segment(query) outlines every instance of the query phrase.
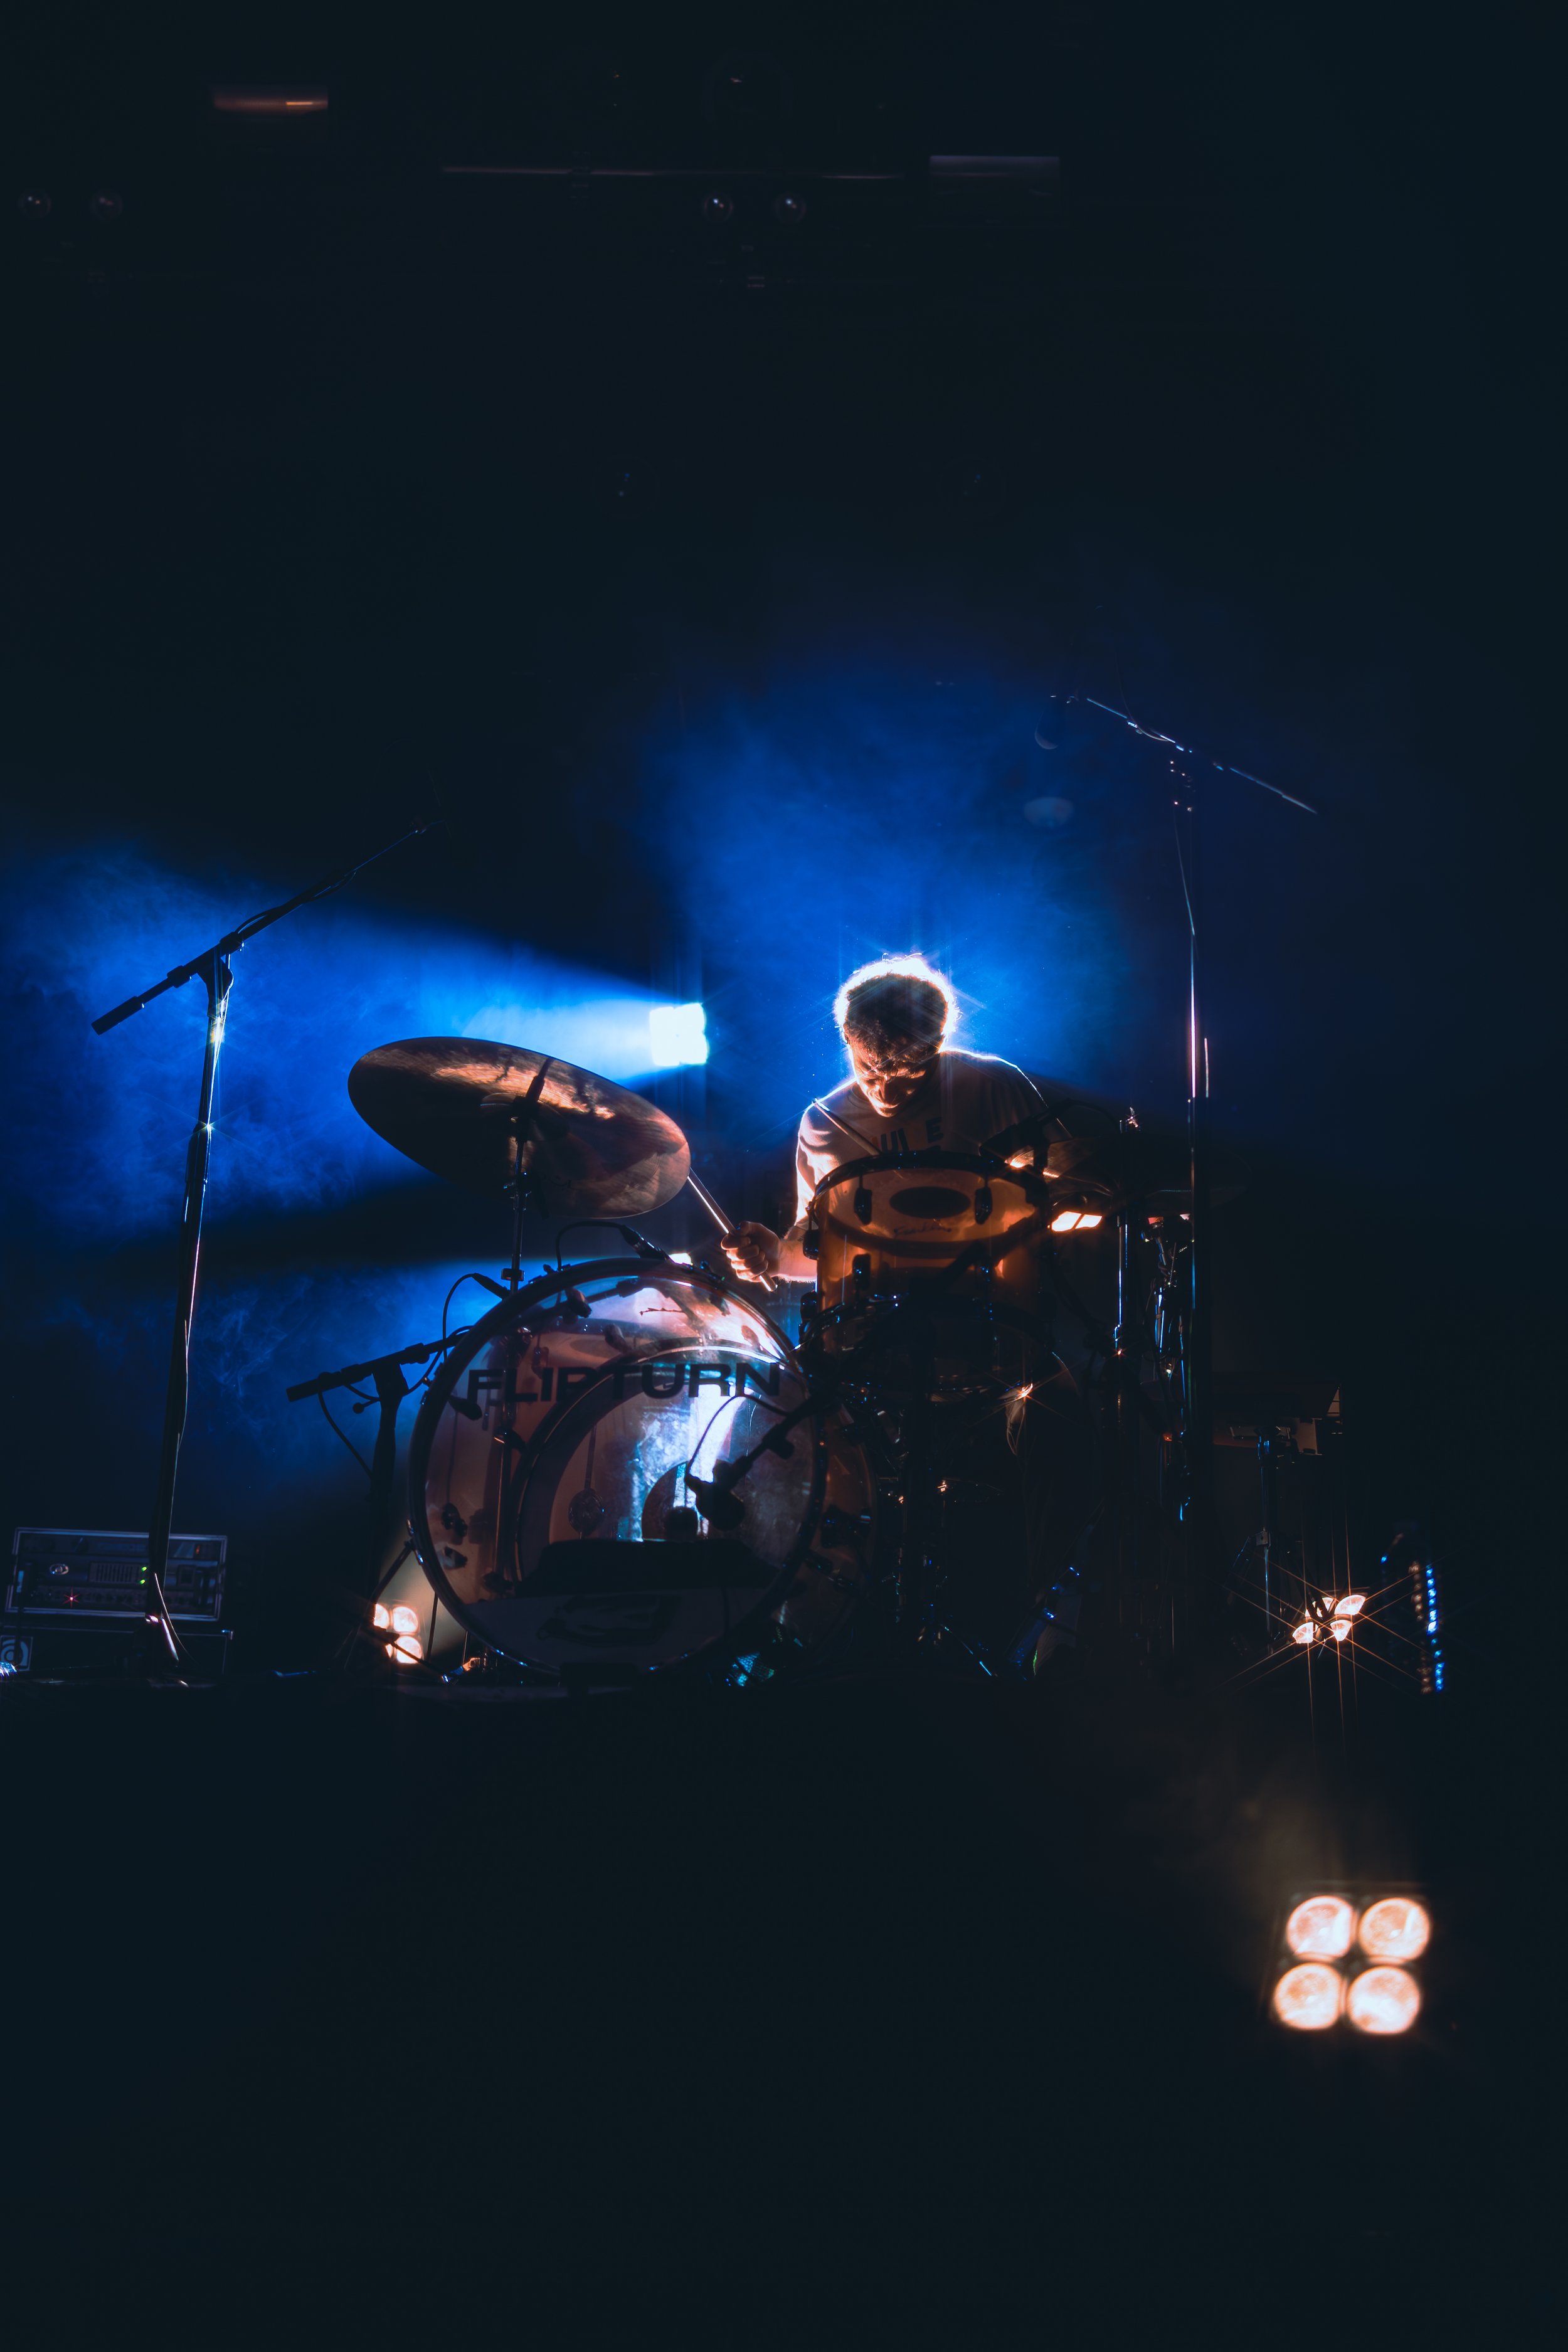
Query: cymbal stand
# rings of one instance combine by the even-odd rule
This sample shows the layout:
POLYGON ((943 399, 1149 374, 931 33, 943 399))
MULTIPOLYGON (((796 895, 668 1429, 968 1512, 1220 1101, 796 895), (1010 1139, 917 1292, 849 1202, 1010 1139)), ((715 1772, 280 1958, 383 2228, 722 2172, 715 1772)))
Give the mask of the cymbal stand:
POLYGON ((149 1532, 143 1651, 143 1665, 149 1675, 178 1665, 180 1652, 164 1591, 180 1451, 187 1414, 192 1331, 195 1315, 203 1216, 211 1163, 216 1076, 233 979, 230 959, 243 945, 300 907, 331 894, 394 848, 432 829, 421 824, 365 857, 308 886, 278 906, 247 919, 199 954, 91 1023, 100 1035, 136 1014, 160 996, 199 977, 206 991, 208 1008, 196 1119, 187 1146, 174 1317, 157 1481, 149 1532))
MULTIPOLYGON (((1142 1366, 1142 1342, 1138 1289, 1137 1244, 1140 1236, 1141 1203, 1128 1198, 1125 1181, 1116 1217, 1117 1270, 1117 1307, 1109 1371, 1110 1412, 1109 1487, 1114 1530, 1110 1563, 1115 1582, 1107 1616, 1122 1634, 1131 1631, 1139 1567, 1139 1386, 1142 1366)), ((1120 1124, 1123 1169, 1131 1165, 1131 1139, 1138 1125, 1131 1110, 1120 1124)))
POLYGON ((512 1294, 522 1286, 521 1244, 524 1221, 532 1192, 532 1161, 541 1143, 537 1129, 529 1115, 541 1097, 546 1076, 553 1065, 551 1057, 545 1056, 510 1120, 507 1141, 508 1174, 505 1190, 511 1210, 511 1260, 502 1274, 512 1294))

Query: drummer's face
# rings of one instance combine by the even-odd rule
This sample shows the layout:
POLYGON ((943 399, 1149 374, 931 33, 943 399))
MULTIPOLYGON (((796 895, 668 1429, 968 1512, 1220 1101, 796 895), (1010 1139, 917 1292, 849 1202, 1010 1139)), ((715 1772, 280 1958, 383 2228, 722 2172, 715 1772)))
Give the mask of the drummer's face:
POLYGON ((880 1117, 890 1117, 917 1093, 935 1062, 935 1051, 911 1047, 907 1055, 885 1053, 873 1057, 852 1038, 847 1040, 856 1080, 869 1106, 880 1117))

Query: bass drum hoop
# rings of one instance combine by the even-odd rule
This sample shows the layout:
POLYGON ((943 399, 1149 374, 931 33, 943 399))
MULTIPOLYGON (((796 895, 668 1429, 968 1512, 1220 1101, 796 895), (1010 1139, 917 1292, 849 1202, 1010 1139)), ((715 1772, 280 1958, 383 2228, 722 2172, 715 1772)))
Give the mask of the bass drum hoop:
MULTIPOLYGON (((525 1307, 604 1279, 674 1277, 726 1302, 739 1295, 719 1276, 670 1260, 626 1257, 564 1266, 521 1286, 461 1335, 461 1344, 452 1347, 430 1382, 411 1434, 407 1468, 407 1525, 416 1560, 438 1599, 466 1634, 532 1672, 559 1676, 559 1670, 504 1648, 469 1623, 468 1605, 453 1590, 441 1565, 426 1509, 426 1484, 433 1441, 462 1370, 510 1327, 525 1307)), ((812 1492, 802 1523, 775 1580, 731 1633, 737 1654, 749 1631, 770 1617, 784 1597, 810 1547, 826 1492, 827 1441, 822 1422, 812 1416, 812 1492)), ((747 1297, 739 1301, 776 1342, 784 1362, 809 1391, 809 1375, 798 1351, 777 1325, 747 1297)), ((647 1669, 650 1675, 668 1675, 717 1661, 713 1640, 681 1659, 647 1669)), ((558 1408, 563 1423, 575 1403, 558 1408)))

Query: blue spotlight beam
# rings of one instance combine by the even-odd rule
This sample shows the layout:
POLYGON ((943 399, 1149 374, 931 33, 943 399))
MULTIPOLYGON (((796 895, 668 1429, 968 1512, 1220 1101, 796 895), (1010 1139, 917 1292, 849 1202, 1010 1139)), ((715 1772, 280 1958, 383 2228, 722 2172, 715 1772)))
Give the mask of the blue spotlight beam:
POLYGON ((410 830, 360 861, 332 872, 276 907, 247 919, 190 961, 172 969, 162 980, 91 1024, 101 1035, 165 992, 200 975, 207 991, 208 1009, 196 1120, 187 1150, 175 1310, 155 1502, 150 1523, 147 1570, 148 1590, 146 1664, 150 1671, 162 1647, 169 1661, 177 1662, 180 1654, 163 1590, 174 1513, 179 1454, 188 1411, 190 1349, 198 1274, 201 1230, 211 1158, 214 1096, 233 976, 228 959, 249 940, 302 906, 330 895, 393 850, 433 829, 429 822, 410 830))

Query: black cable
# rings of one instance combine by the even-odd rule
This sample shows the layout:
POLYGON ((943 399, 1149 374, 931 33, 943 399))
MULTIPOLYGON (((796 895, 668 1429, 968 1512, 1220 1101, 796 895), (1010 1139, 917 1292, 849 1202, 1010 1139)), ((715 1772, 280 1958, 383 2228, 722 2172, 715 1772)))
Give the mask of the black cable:
POLYGON ((324 1393, 317 1391, 317 1399, 323 1415, 333 1433, 353 1457, 368 1478, 373 1476, 372 1467, 334 1419, 327 1404, 324 1393))
POLYGON ((641 1256, 646 1256, 650 1263, 656 1260, 668 1261, 668 1254, 638 1236, 620 1220, 595 1218, 571 1221, 557 1231, 554 1245, 557 1253, 555 1270, 558 1274, 563 1270, 562 1243, 566 1235, 576 1230, 599 1229, 616 1232, 641 1256))
MULTIPOLYGON (((458 1290, 465 1281, 482 1279, 476 1272, 470 1270, 458 1276, 449 1288, 443 1304, 442 1321, 442 1336, 443 1341, 451 1336, 447 1329, 447 1317, 452 1301, 458 1290)), ((461 1337, 463 1330, 470 1327, 460 1327, 459 1332, 454 1336, 461 1337)), ((424 1377, 426 1381, 431 1376, 428 1371, 424 1377)))

